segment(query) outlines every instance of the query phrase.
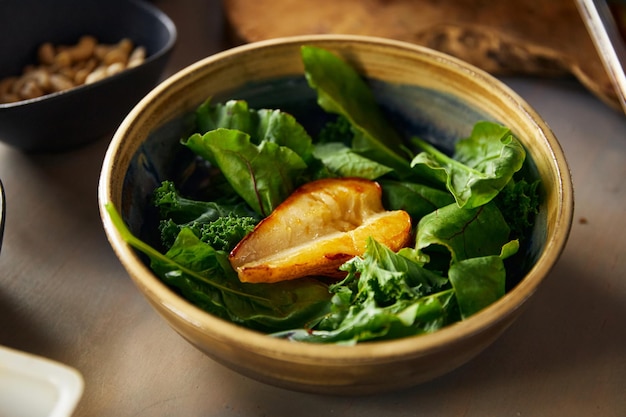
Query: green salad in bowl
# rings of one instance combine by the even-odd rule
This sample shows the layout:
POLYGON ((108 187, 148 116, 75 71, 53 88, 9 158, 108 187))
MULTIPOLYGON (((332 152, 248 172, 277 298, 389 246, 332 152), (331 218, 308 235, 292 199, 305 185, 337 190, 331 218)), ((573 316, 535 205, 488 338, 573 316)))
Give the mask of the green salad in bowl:
POLYGON ((566 243, 572 221, 573 195, 567 164, 559 144, 545 122, 525 101, 500 81, 462 61, 430 49, 393 40, 349 35, 313 35, 276 39, 244 45, 214 54, 176 73, 154 89, 127 115, 112 139, 104 159, 98 191, 99 207, 107 239, 132 281, 152 307, 182 338, 217 362, 251 378, 288 389, 325 394, 371 394, 403 388, 427 381, 456 369, 486 349, 516 320, 555 264, 566 243))
POLYGON ((186 135, 177 144, 187 156, 175 177, 162 180, 152 192, 150 204, 155 214, 151 241, 132 234, 112 204, 106 207, 123 239, 149 259, 150 268, 166 285, 199 308, 225 320, 281 339, 315 343, 355 344, 425 334, 466 319, 500 299, 525 273, 523 263, 540 203, 539 180, 529 174, 526 149, 507 126, 491 120, 477 120, 468 136, 458 138, 450 148, 407 133, 378 105, 372 88, 348 62, 323 47, 303 45, 300 50, 307 85, 314 93, 321 116, 312 121, 277 108, 255 107, 243 98, 220 101, 210 96, 195 110, 186 135))

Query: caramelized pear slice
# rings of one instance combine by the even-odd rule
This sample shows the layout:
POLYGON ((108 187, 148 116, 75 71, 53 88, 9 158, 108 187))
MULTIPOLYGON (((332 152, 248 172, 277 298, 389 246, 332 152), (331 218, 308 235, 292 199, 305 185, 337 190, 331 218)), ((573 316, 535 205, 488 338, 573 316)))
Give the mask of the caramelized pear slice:
POLYGON ((337 268, 350 259, 364 253, 367 238, 370 237, 396 251, 407 244, 411 231, 411 218, 405 211, 386 211, 381 202, 382 190, 377 182, 357 178, 340 178, 336 179, 324 179, 308 183, 296 190, 233 249, 229 258, 241 282, 269 283, 315 275, 340 278, 346 274, 337 268))

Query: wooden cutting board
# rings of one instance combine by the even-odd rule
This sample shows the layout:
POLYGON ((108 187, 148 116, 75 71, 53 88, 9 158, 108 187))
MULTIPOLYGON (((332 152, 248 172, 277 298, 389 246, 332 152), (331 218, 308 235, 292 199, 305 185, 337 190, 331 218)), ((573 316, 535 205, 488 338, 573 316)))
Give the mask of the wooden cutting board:
POLYGON ((495 75, 525 75, 547 77, 575 76, 581 83, 604 102, 616 109, 620 109, 619 101, 580 16, 574 0, 523 0, 511 1, 465 0, 442 1, 436 0, 316 0, 312 1, 292 0, 224 0, 224 9, 231 33, 236 42, 244 43, 284 36, 310 34, 354 34, 378 36, 400 40, 430 47, 463 59, 495 75))

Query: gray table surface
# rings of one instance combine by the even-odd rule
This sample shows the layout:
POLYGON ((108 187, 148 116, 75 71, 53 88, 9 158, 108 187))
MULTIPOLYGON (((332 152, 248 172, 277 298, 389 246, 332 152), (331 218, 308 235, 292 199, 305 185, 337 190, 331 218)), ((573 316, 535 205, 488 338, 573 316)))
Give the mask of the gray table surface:
MULTIPOLYGON (((570 238, 562 257, 523 315, 500 339, 470 363, 441 378, 413 388, 384 395, 347 398, 296 393, 262 384, 237 374, 212 361, 183 340, 160 319, 136 289, 108 245, 99 219, 95 189, 109 137, 77 150, 58 154, 28 155, 0 144, 0 176, 5 184, 8 210, 4 245, 0 260, 0 344, 57 360, 79 369, 86 382, 75 416, 395 416, 626 416, 626 117, 605 106, 573 80, 505 78, 506 82, 542 114, 559 139, 569 162, 575 187, 575 216, 570 238)), ((168 70, 168 74, 222 48, 224 26, 217 2, 194 0, 163 0, 154 2, 177 22, 180 39, 168 70)))

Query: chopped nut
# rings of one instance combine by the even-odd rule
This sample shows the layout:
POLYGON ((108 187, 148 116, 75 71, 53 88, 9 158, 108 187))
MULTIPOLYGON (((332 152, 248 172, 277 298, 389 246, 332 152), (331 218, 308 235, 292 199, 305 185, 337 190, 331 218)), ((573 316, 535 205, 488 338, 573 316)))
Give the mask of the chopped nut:
POLYGON ((50 65, 54 63, 55 59, 55 53, 54 46, 50 42, 46 42, 41 45, 38 50, 38 56, 39 62, 45 65, 50 65))
POLYGON ((126 69, 140 65, 145 60, 146 54, 145 48, 140 46, 135 47, 130 39, 125 38, 116 44, 100 44, 95 37, 87 35, 81 37, 75 45, 54 45, 50 42, 42 43, 37 51, 38 63, 25 66, 21 76, 11 76, 0 80, 0 103, 10 103, 26 99, 33 98, 35 94, 44 95, 52 92, 63 91, 77 86, 96 82, 108 76, 120 73, 126 69))
POLYGON ((86 77, 85 84, 91 84, 95 82, 99 81, 103 79, 107 76, 107 67, 105 66, 99 66, 86 77))
POLYGON ((140 46, 140 47, 135 48, 130 55, 128 59, 127 68, 130 68, 135 67, 141 64, 145 59, 146 55, 146 51, 145 47, 140 46))
POLYGON ((53 92, 65 91, 75 86, 70 79, 65 76, 61 74, 51 74, 50 77, 50 82, 53 92))
POLYGON ((118 62, 112 64, 108 66, 106 70, 106 74, 107 76, 111 76, 121 72, 125 69, 124 63, 118 62))
POLYGON ((22 85, 19 91, 19 96, 23 99, 30 99, 40 97, 43 93, 42 89, 38 86, 36 80, 32 79, 27 79, 22 85))

